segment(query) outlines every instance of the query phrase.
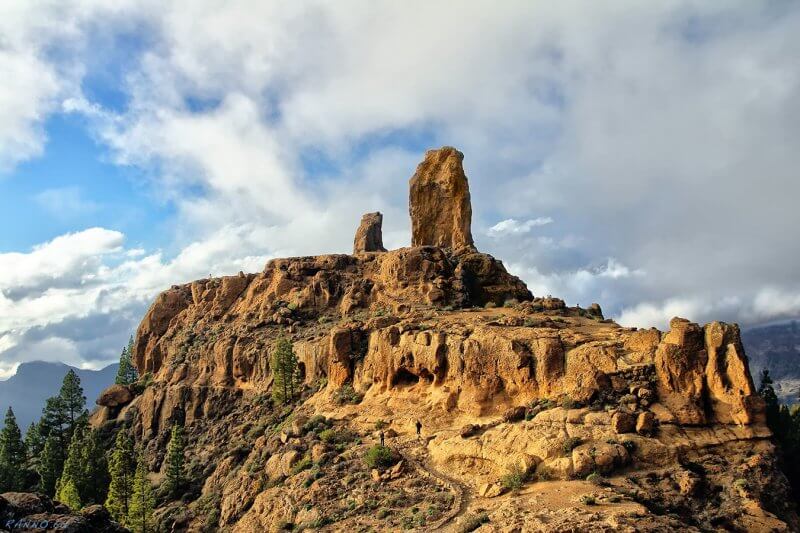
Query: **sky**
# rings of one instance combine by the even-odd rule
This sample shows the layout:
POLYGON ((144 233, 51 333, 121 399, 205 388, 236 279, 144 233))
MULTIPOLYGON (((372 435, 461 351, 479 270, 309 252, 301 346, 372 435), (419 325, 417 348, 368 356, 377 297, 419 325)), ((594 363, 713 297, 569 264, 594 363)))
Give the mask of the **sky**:
POLYGON ((451 144, 464 152, 473 205, 473 231, 478 249, 494 254, 536 294, 560 296, 571 305, 599 302, 607 315, 628 326, 665 328, 673 315, 701 322, 719 319, 749 325, 800 315, 800 248, 797 244, 800 148, 800 3, 788 0, 551 2, 435 1, 302 1, 6 0, 0 3, 0 332, 0 380, 24 361, 48 359, 92 369, 114 361, 156 294, 172 285, 207 276, 260 271, 270 257, 349 252, 361 213, 378 210, 384 213, 384 243, 392 249, 410 244, 406 183, 427 149, 451 144))

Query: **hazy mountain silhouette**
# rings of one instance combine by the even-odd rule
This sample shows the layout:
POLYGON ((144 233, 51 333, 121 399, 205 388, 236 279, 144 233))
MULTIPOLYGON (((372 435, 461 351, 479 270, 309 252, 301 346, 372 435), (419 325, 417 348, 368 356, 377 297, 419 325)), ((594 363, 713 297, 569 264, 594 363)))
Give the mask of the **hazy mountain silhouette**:
POLYGON ((30 423, 39 419, 43 407, 47 398, 58 394, 65 374, 72 368, 79 375, 87 402, 87 408, 91 411, 95 406, 95 400, 103 389, 113 383, 117 372, 118 364, 112 364, 100 370, 83 370, 61 363, 36 361, 20 364, 15 375, 4 381, 0 381, 0 417, 4 416, 8 406, 12 407, 20 427, 24 433, 30 423))

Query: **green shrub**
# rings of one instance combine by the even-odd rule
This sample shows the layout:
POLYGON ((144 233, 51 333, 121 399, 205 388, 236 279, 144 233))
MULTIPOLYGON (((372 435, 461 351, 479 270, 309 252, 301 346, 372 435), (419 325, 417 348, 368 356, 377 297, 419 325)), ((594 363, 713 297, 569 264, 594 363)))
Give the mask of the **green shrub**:
POLYGON ((310 456, 307 453, 303 458, 294 465, 291 470, 291 474, 294 475, 298 474, 298 473, 310 468, 312 465, 312 461, 310 456))
POLYGON ((391 466, 397 462, 397 457, 390 448, 385 446, 375 445, 368 450, 365 456, 365 463, 371 468, 385 469, 391 466))
POLYGON ((607 483, 606 479, 603 476, 596 472, 593 472, 586 477, 586 481, 599 486, 606 485, 607 483))
POLYGON ((567 409, 572 409, 577 408, 580 406, 578 402, 574 401, 570 396, 564 395, 561 399, 560 403, 562 408, 567 409))
POLYGON ((352 385, 346 384, 337 390, 334 394, 334 400, 338 405, 353 404, 359 404, 364 396, 355 391, 352 385))
POLYGON ((304 424, 302 429, 304 433, 314 432, 318 432, 322 431, 328 427, 329 423, 325 416, 321 415, 314 415, 304 424))
POLYGON ((492 309, 497 307, 497 305, 495 302, 491 301, 487 302, 486 303, 484 306, 485 309, 492 309))
POLYGON ((572 452, 572 450, 581 444, 582 440, 577 437, 567 437, 562 443, 561 447, 564 454, 568 454, 572 452))
POLYGON ((519 303, 517 299, 513 298, 504 301, 503 306, 503 307, 508 308, 512 308, 517 305, 519 303))
POLYGON ((144 392, 145 389, 150 386, 153 382, 153 378, 152 373, 148 372, 141 376, 140 376, 139 380, 134 383, 130 386, 132 390, 133 395, 138 395, 144 392))
POLYGON ((520 467, 515 465, 510 469, 509 473, 501 478, 501 484, 503 488, 509 491, 517 491, 522 488, 526 480, 526 476, 524 471, 520 467))
POLYGON ((540 466, 537 472, 537 479, 540 481, 548 481, 553 479, 553 475, 550 469, 544 466, 540 466))
POLYGON ((375 428, 376 430, 380 430, 384 429, 387 425, 387 424, 384 420, 380 419, 375 422, 375 428))
POLYGON ((319 433, 320 438, 323 442, 330 443, 335 443, 337 440, 337 436, 338 436, 336 431, 332 429, 327 429, 319 433))
POLYGON ((253 441, 264 434, 265 428, 262 424, 256 424, 248 430, 245 436, 248 441, 253 441))
POLYGON ((588 495, 583 495, 580 500, 583 504, 588 505, 595 505, 596 501, 595 497, 588 495))
POLYGON ((459 530, 460 533, 468 533, 473 531, 477 529, 482 525, 489 522, 489 516, 485 513, 479 513, 481 514, 470 515, 465 518, 460 527, 459 530))
POLYGON ((287 304, 287 308, 291 311, 294 311, 298 309, 298 304, 294 302, 287 304))

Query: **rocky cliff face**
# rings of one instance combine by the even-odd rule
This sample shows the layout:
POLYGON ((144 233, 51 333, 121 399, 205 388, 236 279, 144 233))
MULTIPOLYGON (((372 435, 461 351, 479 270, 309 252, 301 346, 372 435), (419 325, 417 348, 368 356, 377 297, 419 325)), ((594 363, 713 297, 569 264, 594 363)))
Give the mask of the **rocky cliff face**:
POLYGON ((202 280, 168 289, 157 298, 139 326, 134 351, 136 368, 153 375, 153 382, 132 400, 114 390, 92 422, 110 428, 129 425, 148 452, 153 470, 160 470, 171 423, 184 422, 192 443, 190 471, 195 483, 184 499, 194 502, 187 513, 168 503, 160 510, 162 523, 174 528, 228 527, 235 531, 270 530, 286 522, 336 531, 351 528, 466 528, 476 509, 487 509, 488 530, 572 530, 633 528, 644 515, 655 531, 682 529, 786 530, 798 525, 785 480, 775 466, 775 457, 736 326, 717 322, 702 326, 674 318, 669 331, 626 329, 603 317, 598 305, 583 310, 553 298, 536 298, 494 258, 476 251, 471 241, 469 194, 459 151, 449 148, 428 152, 411 181, 412 247, 377 253, 375 218, 358 228, 355 255, 333 255, 272 260, 261 273, 202 280), (292 410, 266 402, 272 383, 268 354, 281 333, 292 338, 305 391, 292 410), (377 426, 401 461, 392 471, 365 467, 363 453, 378 439, 377 426), (506 493, 511 475, 537 482, 518 492, 506 493), (422 439, 415 437, 415 421, 423 423, 422 439), (584 481, 604 479, 603 486, 584 481))

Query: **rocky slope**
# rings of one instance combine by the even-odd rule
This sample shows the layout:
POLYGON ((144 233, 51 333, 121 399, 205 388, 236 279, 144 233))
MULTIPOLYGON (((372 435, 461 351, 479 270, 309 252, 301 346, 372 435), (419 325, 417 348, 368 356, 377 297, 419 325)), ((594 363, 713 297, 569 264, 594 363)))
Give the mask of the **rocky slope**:
POLYGON ((260 273, 201 280, 167 290, 157 298, 139 326, 134 357, 140 373, 151 373, 154 381, 139 395, 105 394, 92 423, 109 431, 128 425, 145 448, 157 482, 172 422, 181 421, 188 428, 191 486, 181 502, 160 502, 159 517, 163 530, 263 531, 310 528, 327 530, 632 531, 710 530, 787 531, 799 528, 787 482, 777 468, 760 398, 756 395, 737 325, 716 322, 701 326, 676 317, 667 331, 627 329, 603 318, 599 305, 572 309, 556 298, 537 298, 497 260, 474 249, 470 229, 470 195, 460 152, 447 148, 429 152, 411 180, 410 208, 414 246, 385 252, 379 235, 381 216, 365 216, 355 240, 355 254, 275 259, 260 273), (305 388, 293 408, 271 405, 269 354, 278 335, 291 337, 305 388), (369 465, 364 456, 381 432, 394 455, 369 465))

